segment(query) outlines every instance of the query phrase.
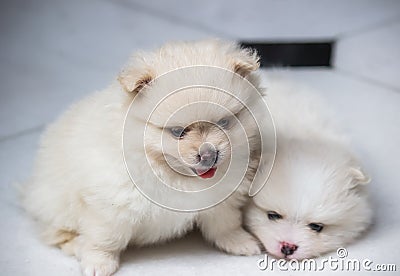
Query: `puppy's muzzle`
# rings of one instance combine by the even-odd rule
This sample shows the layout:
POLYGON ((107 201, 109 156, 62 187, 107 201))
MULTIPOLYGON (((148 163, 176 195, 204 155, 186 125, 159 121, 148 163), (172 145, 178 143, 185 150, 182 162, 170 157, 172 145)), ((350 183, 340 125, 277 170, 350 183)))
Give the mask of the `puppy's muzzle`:
POLYGON ((199 165, 203 166, 204 167, 211 167, 218 162, 219 151, 215 149, 216 148, 211 145, 211 146, 208 144, 203 144, 199 151, 197 158, 199 161, 199 165))
POLYGON ((297 245, 285 242, 281 242, 280 247, 281 245, 281 250, 282 254, 284 254, 286 256, 292 255, 297 249, 298 247, 297 245))

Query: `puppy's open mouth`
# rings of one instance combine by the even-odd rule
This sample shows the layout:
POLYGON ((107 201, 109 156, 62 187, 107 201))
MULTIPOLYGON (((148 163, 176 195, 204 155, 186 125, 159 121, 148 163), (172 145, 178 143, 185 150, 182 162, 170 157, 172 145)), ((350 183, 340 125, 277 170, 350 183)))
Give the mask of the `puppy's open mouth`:
POLYGON ((212 178, 214 176, 217 169, 216 167, 210 167, 212 168, 200 169, 196 169, 192 168, 193 172, 200 177, 205 179, 208 178, 212 178))

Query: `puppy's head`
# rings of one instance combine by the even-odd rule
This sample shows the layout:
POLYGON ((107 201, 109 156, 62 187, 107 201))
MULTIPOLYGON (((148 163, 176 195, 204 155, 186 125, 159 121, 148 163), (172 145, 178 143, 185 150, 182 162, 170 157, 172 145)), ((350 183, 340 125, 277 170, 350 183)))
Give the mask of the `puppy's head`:
MULTIPOLYGON (((181 68, 193 66, 206 66, 222 68, 233 72, 247 79, 258 88, 259 82, 257 75, 252 74, 259 68, 259 57, 256 51, 248 48, 241 48, 235 43, 215 39, 192 42, 175 42, 167 44, 153 52, 141 52, 133 55, 130 61, 120 73, 118 77, 118 81, 123 89, 134 96, 138 94, 138 92, 150 87, 149 84, 157 77, 168 72, 181 68)), ((214 79, 218 82, 218 78, 214 79)))
POLYGON ((193 176, 201 178, 212 178, 219 171, 227 169, 232 156, 232 146, 236 145, 235 151, 240 154, 248 150, 247 145, 252 151, 256 146, 254 136, 257 136, 257 128, 249 108, 258 96, 255 92, 258 87, 258 79, 253 73, 258 67, 258 58, 255 53, 248 50, 240 49, 237 45, 218 41, 202 41, 193 43, 176 43, 167 45, 153 53, 143 54, 135 58, 120 75, 119 79, 122 89, 134 98, 136 111, 133 119, 146 125, 145 141, 146 153, 153 166, 185 176, 193 176))
POLYGON ((367 228, 371 219, 371 214, 364 185, 370 181, 358 166, 356 161, 349 154, 339 147, 319 145, 312 143, 299 143, 293 142, 287 145, 278 156, 270 180, 263 189, 254 199, 246 214, 246 223, 249 227, 259 238, 269 253, 279 258, 300 259, 315 257, 326 252, 335 250, 351 241, 367 228))

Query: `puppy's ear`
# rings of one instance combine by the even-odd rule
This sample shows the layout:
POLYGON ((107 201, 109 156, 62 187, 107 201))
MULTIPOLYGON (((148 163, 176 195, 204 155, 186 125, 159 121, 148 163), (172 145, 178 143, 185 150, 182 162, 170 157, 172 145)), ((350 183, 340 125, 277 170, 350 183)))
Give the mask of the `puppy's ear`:
POLYGON ((232 57, 233 71, 238 74, 244 77, 248 76, 250 73, 258 69, 260 65, 259 62, 259 56, 258 56, 256 51, 249 48, 244 48, 246 49, 241 49, 232 57))
POLYGON ((134 95, 136 95, 140 91, 148 86, 151 81, 155 78, 155 73, 149 68, 139 67, 131 66, 133 67, 128 67, 123 70, 118 76, 118 80, 125 91, 134 95))
POLYGON ((363 185, 368 184, 371 180, 371 178, 364 173, 361 168, 357 167, 351 167, 349 171, 350 179, 350 189, 357 187, 359 185, 363 185))

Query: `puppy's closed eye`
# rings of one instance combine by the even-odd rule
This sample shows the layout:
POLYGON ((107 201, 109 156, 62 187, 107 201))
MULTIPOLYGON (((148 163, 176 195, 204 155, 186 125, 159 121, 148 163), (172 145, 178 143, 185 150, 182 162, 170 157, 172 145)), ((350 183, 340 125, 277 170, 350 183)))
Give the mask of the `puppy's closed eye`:
POLYGON ((272 221, 278 220, 283 218, 283 216, 274 211, 268 211, 267 213, 269 220, 274 220, 272 221))
POLYGON ((312 230, 318 233, 322 231, 324 227, 324 224, 320 223, 311 223, 307 225, 309 226, 308 227, 312 230))

